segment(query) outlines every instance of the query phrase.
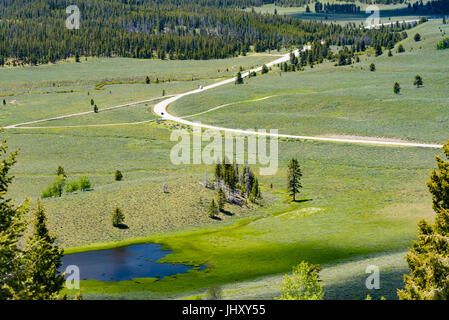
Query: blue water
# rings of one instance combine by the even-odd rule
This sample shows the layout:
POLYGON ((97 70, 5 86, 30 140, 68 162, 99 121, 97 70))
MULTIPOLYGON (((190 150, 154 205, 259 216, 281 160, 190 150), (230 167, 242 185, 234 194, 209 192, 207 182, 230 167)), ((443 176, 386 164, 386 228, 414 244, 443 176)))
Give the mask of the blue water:
MULTIPOLYGON (((63 266, 61 270, 65 270, 68 265, 75 265, 79 267, 81 280, 117 281, 130 280, 134 278, 159 277, 159 279, 177 274, 185 273, 194 267, 181 264, 161 263, 157 263, 158 260, 172 252, 168 250, 162 250, 161 246, 156 244, 141 244, 139 245, 133 245, 111 249, 85 252, 66 255, 62 258, 63 266)), ((199 268, 201 271, 204 267, 199 268)))

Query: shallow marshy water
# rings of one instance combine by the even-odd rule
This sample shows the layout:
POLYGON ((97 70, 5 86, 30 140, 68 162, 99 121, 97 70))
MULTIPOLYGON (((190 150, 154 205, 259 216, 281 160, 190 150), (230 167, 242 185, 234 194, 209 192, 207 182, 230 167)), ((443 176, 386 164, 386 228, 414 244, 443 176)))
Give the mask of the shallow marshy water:
POLYGON ((161 263, 156 262, 172 252, 167 250, 162 250, 161 245, 155 244, 138 244, 110 249, 84 252, 65 255, 62 259, 63 264, 62 271, 69 265, 74 265, 78 266, 80 273, 80 280, 119 281, 130 280, 134 278, 148 278, 152 277, 161 278, 178 274, 184 273, 195 268, 201 270, 205 267, 197 268, 181 264, 161 263))

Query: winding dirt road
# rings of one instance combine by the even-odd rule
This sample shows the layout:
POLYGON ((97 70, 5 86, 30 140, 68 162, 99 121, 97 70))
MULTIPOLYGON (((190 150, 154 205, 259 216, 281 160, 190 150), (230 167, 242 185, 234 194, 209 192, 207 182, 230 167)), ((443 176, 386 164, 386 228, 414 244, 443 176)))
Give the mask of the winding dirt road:
MULTIPOLYGON (((186 96, 200 93, 204 91, 209 90, 228 84, 234 83, 237 78, 232 78, 198 89, 174 96, 155 105, 154 112, 161 117, 166 120, 172 121, 189 126, 228 132, 247 135, 248 134, 263 136, 269 136, 283 138, 287 138, 303 140, 312 140, 330 142, 350 143, 389 146, 417 147, 428 148, 442 148, 443 145, 422 143, 395 141, 390 141, 382 139, 364 138, 344 138, 313 136, 308 136, 281 134, 270 133, 221 127, 193 122, 185 119, 187 117, 178 117, 169 113, 167 107, 172 103, 186 96)), ((267 64, 268 67, 288 61, 291 54, 287 54, 282 57, 267 64)), ((248 76, 252 72, 261 72, 262 66, 242 74, 243 78, 248 76)), ((299 50, 295 50, 295 55, 299 54, 299 50)), ((215 108, 223 107, 228 105, 224 105, 215 108)), ((302 50, 307 50, 311 48, 306 48, 302 50)))

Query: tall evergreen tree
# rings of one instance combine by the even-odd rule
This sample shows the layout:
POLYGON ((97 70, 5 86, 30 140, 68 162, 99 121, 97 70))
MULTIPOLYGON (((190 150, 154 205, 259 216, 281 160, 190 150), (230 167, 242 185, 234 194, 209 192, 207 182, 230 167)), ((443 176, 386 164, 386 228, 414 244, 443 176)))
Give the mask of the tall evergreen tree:
POLYGON ((293 201, 296 201, 296 195, 299 194, 301 187, 302 189, 301 181, 302 173, 297 159, 291 159, 288 166, 288 189, 290 193, 290 197, 291 195, 293 197, 293 201))
MULTIPOLYGON (((397 291, 399 298, 403 300, 449 300, 449 192, 449 162, 436 155, 436 160, 438 169, 433 171, 427 184, 429 190, 433 197, 433 208, 436 214, 434 225, 422 219, 418 224, 418 239, 412 243, 412 247, 406 257, 410 273, 409 275, 404 275, 405 288, 397 291)), ((449 140, 444 146, 443 151, 449 161, 449 140)))
POLYGON ((243 84, 243 79, 240 71, 239 73, 238 71, 236 79, 235 84, 243 84))
POLYGON ((6 139, 0 142, 0 237, 0 300, 13 299, 13 292, 20 290, 22 286, 20 280, 20 267, 22 263, 22 253, 17 244, 23 233, 26 227, 23 217, 28 210, 28 202, 18 206, 14 206, 13 201, 5 196, 14 177, 9 176, 9 172, 16 162, 17 151, 8 154, 8 149, 6 145, 6 139))
POLYGON ((32 234, 29 238, 27 244, 24 254, 24 278, 23 282, 24 288, 14 294, 14 298, 22 300, 46 300, 60 298, 59 294, 63 287, 65 279, 63 274, 59 272, 62 265, 61 259, 63 255, 63 250, 54 245, 56 238, 50 234, 47 225, 47 220, 45 211, 39 201, 35 210, 34 225, 34 229, 32 234))
POLYGON ((223 211, 224 209, 225 204, 226 200, 226 196, 225 193, 221 187, 220 187, 217 192, 216 199, 216 203, 219 211, 223 211))

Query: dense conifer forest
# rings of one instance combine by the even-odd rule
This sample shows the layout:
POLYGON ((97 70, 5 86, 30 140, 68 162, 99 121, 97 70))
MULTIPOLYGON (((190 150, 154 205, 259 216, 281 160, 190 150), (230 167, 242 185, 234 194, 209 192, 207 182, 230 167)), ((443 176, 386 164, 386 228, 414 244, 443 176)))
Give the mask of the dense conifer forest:
MULTIPOLYGON (((274 1, 262 0, 197 0, 193 1, 179 0, 101 0, 95 1, 81 0, 77 2, 80 12, 80 28, 69 30, 65 25, 67 17, 66 8, 73 2, 50 0, 0 0, 0 65, 11 64, 39 64, 53 62, 70 57, 88 56, 175 59, 200 59, 223 58, 246 54, 249 50, 259 52, 279 49, 283 47, 298 46, 318 40, 325 41, 329 44, 350 45, 363 41, 365 47, 375 43, 383 46, 402 39, 398 29, 364 30, 354 25, 343 26, 303 20, 278 15, 241 11, 240 7, 260 4, 274 1)), ((292 5, 303 0, 276 1, 282 5, 292 5)))

